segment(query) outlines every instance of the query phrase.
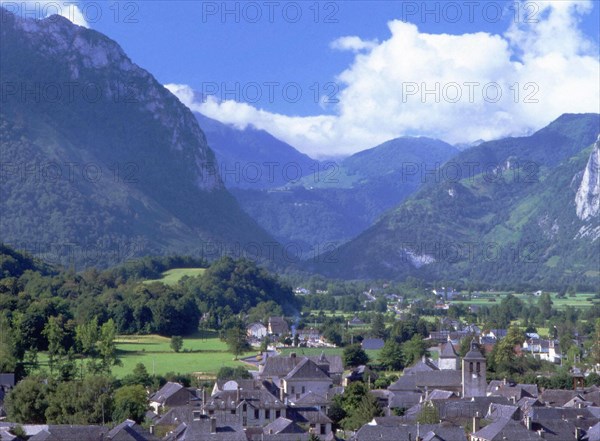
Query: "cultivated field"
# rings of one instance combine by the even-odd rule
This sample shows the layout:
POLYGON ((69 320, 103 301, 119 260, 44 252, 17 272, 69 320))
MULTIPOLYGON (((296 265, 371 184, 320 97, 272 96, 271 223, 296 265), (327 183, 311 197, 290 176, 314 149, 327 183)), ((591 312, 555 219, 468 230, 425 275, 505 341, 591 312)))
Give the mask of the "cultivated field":
POLYGON ((143 283, 161 282, 167 285, 176 285, 183 276, 194 277, 202 274, 207 270, 204 268, 177 268, 166 271, 162 274, 162 278, 158 279, 144 281, 143 283))

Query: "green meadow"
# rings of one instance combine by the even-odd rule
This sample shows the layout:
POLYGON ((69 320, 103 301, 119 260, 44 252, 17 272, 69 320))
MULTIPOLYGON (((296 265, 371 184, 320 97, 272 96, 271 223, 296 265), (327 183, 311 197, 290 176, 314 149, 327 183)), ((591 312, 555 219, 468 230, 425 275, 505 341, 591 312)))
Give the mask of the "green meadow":
POLYGON ((167 285, 173 286, 177 284, 184 276, 193 277, 198 276, 203 274, 207 270, 204 268, 176 268, 163 272, 161 279, 145 280, 143 283, 161 282, 167 285))

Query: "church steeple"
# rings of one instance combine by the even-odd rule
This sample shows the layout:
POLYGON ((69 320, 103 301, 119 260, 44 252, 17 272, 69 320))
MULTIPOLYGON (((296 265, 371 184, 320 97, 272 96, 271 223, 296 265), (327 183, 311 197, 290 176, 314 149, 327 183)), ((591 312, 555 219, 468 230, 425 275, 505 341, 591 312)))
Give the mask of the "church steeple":
POLYGON ((471 347, 469 351, 462 360, 462 379, 463 397, 485 396, 487 387, 486 376, 486 360, 481 352, 480 348, 475 339, 473 339, 471 343, 471 347))

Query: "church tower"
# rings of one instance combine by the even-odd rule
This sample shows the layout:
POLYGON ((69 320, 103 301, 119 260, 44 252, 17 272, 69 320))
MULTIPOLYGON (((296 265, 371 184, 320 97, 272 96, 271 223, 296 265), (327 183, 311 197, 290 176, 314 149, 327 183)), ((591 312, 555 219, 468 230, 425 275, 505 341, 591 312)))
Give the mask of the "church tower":
POLYGON ((486 360, 479 348, 479 346, 473 338, 469 352, 465 356, 462 361, 462 387, 463 397, 473 397, 486 396, 487 385, 486 378, 486 360))

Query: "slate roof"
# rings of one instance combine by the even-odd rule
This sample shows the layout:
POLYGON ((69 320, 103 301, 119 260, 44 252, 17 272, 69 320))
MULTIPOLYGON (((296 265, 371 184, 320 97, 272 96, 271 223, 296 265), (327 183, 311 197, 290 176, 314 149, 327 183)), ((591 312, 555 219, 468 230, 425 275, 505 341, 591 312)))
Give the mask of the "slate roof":
POLYGON ((13 373, 0 373, 0 386, 13 387, 15 386, 15 374, 13 373))
POLYGON ((157 402, 162 404, 163 403, 172 396, 179 391, 184 388, 181 384, 173 382, 167 382, 160 390, 155 393, 150 397, 150 401, 157 402))
POLYGON ((315 424, 331 424, 332 420, 324 413, 311 407, 292 407, 287 409, 287 416, 292 420, 300 424, 304 423, 315 424))
POLYGON ((504 441, 508 440, 515 441, 540 441, 540 438, 537 433, 529 430, 521 423, 508 418, 504 418, 495 421, 483 428, 473 434, 473 436, 487 441, 504 441))
POLYGON ((231 391, 229 390, 218 392, 210 397, 202 407, 210 410, 230 410, 237 409, 237 407, 243 400, 254 408, 277 409, 281 409, 285 408, 285 404, 277 397, 270 393, 265 387, 258 389, 239 389, 239 401, 238 399, 238 390, 231 391))
POLYGON ((457 354, 453 345, 450 341, 449 341, 441 345, 440 353, 439 357, 442 358, 450 358, 454 359, 458 358, 458 354, 457 354))
POLYGON ((598 423, 588 429, 584 438, 584 441, 600 441, 600 423, 598 423))
POLYGON ((158 438, 151 434, 131 420, 126 420, 115 427, 106 434, 107 440, 114 441, 159 441, 158 438))
POLYGON ((384 340, 380 338, 367 338, 362 341, 361 345, 363 349, 368 350, 378 350, 384 347, 384 340))
POLYGON ((440 441, 467 441, 464 428, 446 422, 438 424, 423 424, 418 426, 415 424, 402 424, 394 426, 365 425, 359 429, 353 439, 356 441, 404 441, 415 440, 418 432, 424 439, 440 441))
POLYGON ((166 441, 248 441, 242 427, 238 424, 230 423, 226 425, 217 423, 216 432, 211 434, 210 420, 207 416, 202 418, 188 423, 182 423, 174 430, 163 439, 166 441))
POLYGON ((490 405, 494 403, 507 405, 510 404, 509 400, 503 397, 472 397, 470 398, 463 398, 455 400, 439 401, 435 401, 433 402, 436 407, 441 418, 452 421, 457 422, 472 418, 477 415, 481 417, 485 416, 489 409, 490 405))
POLYGON ((286 381, 293 380, 307 380, 314 381, 316 380, 331 381, 331 378, 320 368, 312 361, 307 358, 303 358, 301 362, 296 365, 285 377, 286 381))
POLYGON ((297 399, 290 399, 292 405, 302 407, 319 406, 329 405, 332 402, 326 398, 311 391, 309 391, 297 399))
POLYGON ((29 438, 29 441, 105 441, 105 435, 108 429, 106 427, 98 426, 66 425, 48 425, 36 434, 29 438))
POLYGON ((485 358, 481 352, 477 343, 473 342, 472 341, 470 350, 469 350, 463 359, 464 360, 485 361, 485 358))
POLYGON ((432 361, 425 357, 418 361, 412 366, 405 369, 403 373, 404 376, 412 374, 419 372, 424 372, 439 371, 439 369, 432 361))
POLYGON ((328 365, 330 375, 337 374, 342 374, 344 371, 343 363, 341 357, 332 355, 326 356, 323 354, 320 355, 307 357, 298 355, 285 357, 281 356, 267 357, 261 368, 259 375, 260 378, 282 378, 289 374, 292 369, 304 359, 308 359, 318 365, 328 365))
POLYGON ((485 419, 496 420, 504 418, 508 418, 513 419, 519 421, 521 420, 521 411, 519 407, 514 405, 510 405, 495 403, 491 403, 485 419))
POLYGON ((414 375, 416 378, 416 386, 421 389, 425 388, 432 389, 457 388, 462 386, 462 371, 445 370, 443 371, 418 372, 414 375))
POLYGON ((278 434, 282 433, 291 434, 304 433, 306 432, 293 421, 284 417, 280 417, 271 423, 267 425, 263 428, 263 434, 278 434))

